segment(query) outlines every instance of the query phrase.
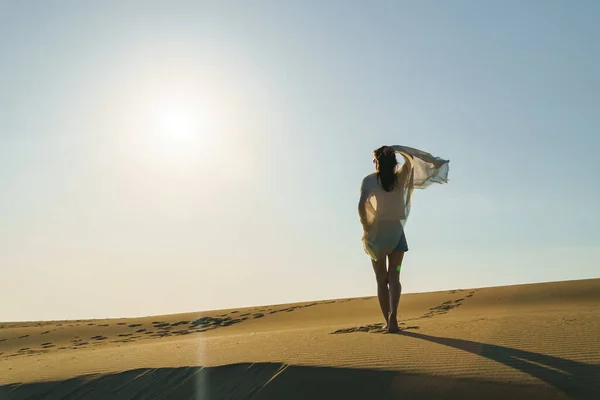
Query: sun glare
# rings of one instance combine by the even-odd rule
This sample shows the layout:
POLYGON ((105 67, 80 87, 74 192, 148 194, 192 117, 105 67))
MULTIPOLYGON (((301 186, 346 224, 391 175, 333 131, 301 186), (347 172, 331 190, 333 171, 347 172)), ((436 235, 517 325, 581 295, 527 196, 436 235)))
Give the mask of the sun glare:
MULTIPOLYGON (((122 137, 124 149, 129 149, 129 156, 140 167, 140 171, 159 171, 163 174, 191 174, 215 169, 219 162, 217 150, 225 145, 238 151, 236 137, 240 130, 237 125, 238 119, 230 117, 242 113, 235 106, 240 102, 234 95, 227 96, 228 92, 208 85, 197 87, 193 83, 179 82, 160 82, 155 80, 142 90, 132 91, 132 99, 128 102, 136 107, 121 107, 129 112, 124 114, 126 123, 122 137), (213 88, 216 94, 207 95, 213 88)), ((227 170, 227 166, 219 166, 219 171, 227 170)))
POLYGON ((198 124, 191 112, 180 106, 169 105, 161 107, 158 113, 158 126, 160 135, 166 140, 178 142, 192 140, 194 136, 199 134, 198 130, 198 124))

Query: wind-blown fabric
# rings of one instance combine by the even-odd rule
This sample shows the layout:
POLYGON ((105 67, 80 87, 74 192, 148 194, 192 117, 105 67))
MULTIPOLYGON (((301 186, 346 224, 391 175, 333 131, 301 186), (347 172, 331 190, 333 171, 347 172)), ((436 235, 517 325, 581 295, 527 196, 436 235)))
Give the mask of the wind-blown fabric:
POLYGON ((429 153, 410 147, 395 145, 397 146, 389 146, 404 157, 405 163, 397 173, 397 185, 394 191, 398 199, 399 211, 394 219, 380 218, 377 208, 377 197, 391 195, 380 190, 373 190, 372 193, 367 193, 368 197, 365 205, 366 215, 365 232, 362 240, 365 251, 373 260, 377 260, 391 253, 401 239, 411 208, 412 196, 414 189, 424 189, 435 183, 443 184, 448 182, 449 161, 434 156, 429 153), (402 192, 399 197, 397 191, 402 192))

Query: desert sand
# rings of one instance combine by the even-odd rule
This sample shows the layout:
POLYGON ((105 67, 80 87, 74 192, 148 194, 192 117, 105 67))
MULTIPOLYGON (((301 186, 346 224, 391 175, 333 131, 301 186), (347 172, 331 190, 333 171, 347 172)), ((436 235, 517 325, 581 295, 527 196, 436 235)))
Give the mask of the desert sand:
POLYGON ((382 399, 600 399, 600 279, 595 279, 402 295, 400 306, 401 333, 385 334, 376 297, 356 298, 140 318, 14 323, 0 323, 0 399, 382 399))

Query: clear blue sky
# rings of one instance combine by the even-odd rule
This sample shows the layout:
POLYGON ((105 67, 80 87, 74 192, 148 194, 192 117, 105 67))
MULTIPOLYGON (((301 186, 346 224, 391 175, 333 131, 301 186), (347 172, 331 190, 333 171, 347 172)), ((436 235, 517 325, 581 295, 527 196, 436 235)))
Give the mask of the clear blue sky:
POLYGON ((254 1, 196 1, 0 2, 0 267, 2 271, 0 320, 135 316, 376 294, 371 265, 361 246, 357 207, 360 181, 373 170, 372 150, 383 144, 409 145, 450 160, 450 183, 417 192, 406 230, 410 249, 401 272, 405 292, 414 292, 596 277, 600 276, 600 180, 597 176, 600 124, 600 2, 594 1, 470 1, 254 1))

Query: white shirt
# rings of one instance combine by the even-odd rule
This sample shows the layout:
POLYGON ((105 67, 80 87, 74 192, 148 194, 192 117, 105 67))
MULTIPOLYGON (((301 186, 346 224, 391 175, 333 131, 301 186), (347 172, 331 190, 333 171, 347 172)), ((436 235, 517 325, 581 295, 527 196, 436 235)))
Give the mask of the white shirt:
POLYGON ((361 195, 367 198, 366 202, 367 218, 366 229, 363 238, 363 245, 366 253, 376 260, 390 254, 399 242, 404 233, 403 226, 403 222, 406 218, 405 196, 406 192, 406 169, 401 172, 396 173, 396 183, 393 189, 389 192, 384 189, 378 178, 377 172, 364 177, 361 187, 361 195))
POLYGON ((404 187, 405 189, 405 174, 396 173, 397 180, 393 189, 389 192, 384 189, 378 178, 378 173, 372 173, 364 178, 361 185, 361 190, 364 195, 368 196, 368 200, 375 211, 374 219, 382 221, 400 221, 406 217, 405 212, 404 187))

